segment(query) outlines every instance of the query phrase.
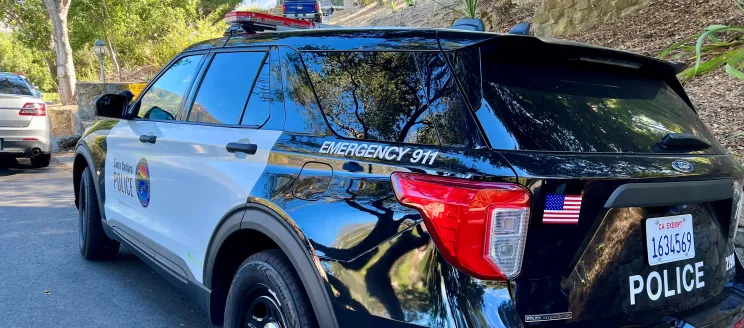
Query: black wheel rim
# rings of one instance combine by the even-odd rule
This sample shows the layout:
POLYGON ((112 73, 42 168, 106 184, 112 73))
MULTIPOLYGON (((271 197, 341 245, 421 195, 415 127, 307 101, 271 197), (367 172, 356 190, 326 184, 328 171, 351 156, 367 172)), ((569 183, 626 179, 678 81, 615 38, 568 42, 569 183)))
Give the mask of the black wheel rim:
POLYGON ((259 284, 249 289, 245 299, 245 304, 243 313, 244 317, 244 323, 243 327, 252 328, 286 328, 288 327, 282 312, 281 303, 266 285, 259 284))
POLYGON ((80 187, 79 204, 79 222, 80 226, 79 233, 79 244, 81 251, 84 249, 84 244, 87 233, 87 214, 85 209, 86 207, 85 193, 84 190, 85 187, 82 183, 80 187))

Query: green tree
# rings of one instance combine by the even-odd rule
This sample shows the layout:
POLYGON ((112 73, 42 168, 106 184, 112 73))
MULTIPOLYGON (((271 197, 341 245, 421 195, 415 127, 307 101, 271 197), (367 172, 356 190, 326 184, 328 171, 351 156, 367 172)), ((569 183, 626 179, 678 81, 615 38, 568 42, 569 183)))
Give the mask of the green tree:
MULTIPOLYGON (((0 22, 10 27, 13 31, 12 36, 18 41, 35 56, 42 59, 52 79, 56 80, 56 73, 55 56, 53 50, 52 28, 42 0, 28 0, 24 1, 8 0, 0 0, 0 22)), ((13 54, 4 52, 0 52, 3 57, 8 57, 14 55, 18 56, 18 53, 13 54)), ((49 89, 44 89, 46 92, 56 88, 56 83, 49 89)), ((7 67, 0 66, 0 69, 9 70, 13 70, 7 67)))
POLYGON ((49 72, 49 68, 46 64, 43 54, 29 48, 13 35, 5 33, 0 33, 0 71, 22 72, 43 91, 50 91, 55 89, 56 85, 49 72))

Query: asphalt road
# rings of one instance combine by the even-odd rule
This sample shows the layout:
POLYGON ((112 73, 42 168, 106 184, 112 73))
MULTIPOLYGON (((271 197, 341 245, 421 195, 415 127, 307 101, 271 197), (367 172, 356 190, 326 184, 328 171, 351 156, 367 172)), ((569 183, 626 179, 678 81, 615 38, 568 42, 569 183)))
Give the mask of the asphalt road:
POLYGON ((32 169, 28 160, 19 160, 20 163, 0 161, 0 327, 209 327, 206 315, 193 303, 132 254, 122 249, 116 260, 107 262, 88 262, 81 257, 78 247, 78 225, 70 169, 54 161, 47 169, 32 169))

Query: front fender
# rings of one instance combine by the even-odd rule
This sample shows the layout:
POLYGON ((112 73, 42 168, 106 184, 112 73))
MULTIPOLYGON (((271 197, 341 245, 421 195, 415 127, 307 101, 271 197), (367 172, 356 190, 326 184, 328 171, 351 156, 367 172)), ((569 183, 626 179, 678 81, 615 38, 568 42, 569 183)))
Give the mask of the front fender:
POLYGON ((76 206, 78 206, 79 202, 78 198, 80 194, 78 192, 83 171, 85 166, 89 167, 93 177, 94 187, 99 208, 102 218, 105 219, 105 214, 103 206, 104 202, 103 198, 104 182, 102 177, 104 176, 103 171, 103 166, 100 167, 100 172, 94 161, 90 152, 84 144, 79 144, 77 148, 73 168, 73 180, 76 206), (99 171, 101 174, 101 178, 99 178, 99 171))

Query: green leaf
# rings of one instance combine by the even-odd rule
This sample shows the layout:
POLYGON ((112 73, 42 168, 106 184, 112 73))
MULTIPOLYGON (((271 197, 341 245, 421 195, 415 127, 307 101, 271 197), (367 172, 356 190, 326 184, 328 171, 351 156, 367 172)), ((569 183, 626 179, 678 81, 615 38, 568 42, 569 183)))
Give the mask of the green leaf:
POLYGON ((702 61, 697 67, 692 67, 685 70, 679 74, 680 79, 685 82, 696 76, 705 74, 718 68, 724 65, 729 58, 731 57, 724 54, 706 61, 702 61))
POLYGON ((730 75, 741 80, 744 80, 744 72, 743 72, 735 67, 741 65, 744 60, 744 48, 735 51, 733 56, 727 61, 726 66, 726 72, 730 75))
POLYGON ((710 35, 717 32, 724 32, 729 31, 744 32, 744 27, 742 26, 711 25, 705 29, 698 39, 696 43, 695 49, 696 57, 695 72, 693 76, 697 75, 698 70, 699 70, 702 58, 702 46, 706 39, 710 38, 710 35))
POLYGON ((667 55, 673 51, 678 49, 689 42, 698 38, 703 33, 699 33, 697 34, 692 36, 684 39, 672 45, 661 52, 659 56, 660 59, 664 59, 667 55))

